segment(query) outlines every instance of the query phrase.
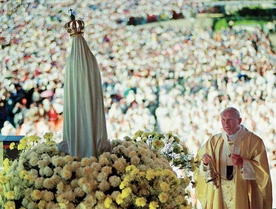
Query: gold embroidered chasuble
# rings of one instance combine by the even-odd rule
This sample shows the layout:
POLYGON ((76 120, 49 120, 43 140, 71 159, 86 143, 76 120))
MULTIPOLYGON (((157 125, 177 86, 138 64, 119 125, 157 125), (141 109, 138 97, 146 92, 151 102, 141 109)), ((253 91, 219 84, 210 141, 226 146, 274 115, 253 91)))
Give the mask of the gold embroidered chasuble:
POLYGON ((197 160, 200 161, 203 154, 208 153, 214 160, 213 164, 217 174, 219 175, 217 183, 219 188, 215 188, 213 184, 209 183, 206 183, 205 174, 200 168, 195 174, 196 188, 196 193, 197 197, 201 203, 203 209, 272 209, 272 185, 266 151, 263 140, 243 127, 243 129, 239 135, 239 139, 235 142, 235 146, 233 152, 240 155, 244 160, 244 167, 234 166, 233 175, 233 179, 230 181, 226 180, 224 167, 226 167, 225 158, 226 149, 225 142, 226 136, 224 132, 213 136, 199 149, 197 156, 197 160), (226 192, 225 188, 230 188, 226 192), (230 196, 226 196, 227 192, 230 196), (222 193, 222 187, 224 190, 222 193))

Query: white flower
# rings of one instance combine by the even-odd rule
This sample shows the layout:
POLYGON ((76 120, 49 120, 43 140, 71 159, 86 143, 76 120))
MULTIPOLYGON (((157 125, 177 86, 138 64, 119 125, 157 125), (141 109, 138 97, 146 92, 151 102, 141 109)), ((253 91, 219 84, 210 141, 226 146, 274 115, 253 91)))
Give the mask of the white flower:
POLYGON ((44 169, 44 171, 43 171, 45 176, 49 177, 53 175, 54 172, 53 171, 50 167, 46 166, 44 169))
POLYGON ((40 168, 42 168, 46 167, 49 163, 43 160, 39 160, 38 163, 37 163, 40 168))
POLYGON ((82 158, 81 161, 81 166, 85 167, 86 166, 90 165, 91 163, 89 159, 90 158, 82 158))
POLYGON ((112 187, 118 187, 119 186, 121 182, 121 178, 117 176, 113 175, 114 176, 110 176, 109 179, 108 179, 112 187))
POLYGON ((39 160, 37 156, 33 156, 29 161, 30 165, 33 166, 37 166, 39 160))
POLYGON ((37 208, 37 204, 36 203, 32 201, 33 202, 29 202, 27 206, 28 209, 36 209, 37 208))
POLYGON ((89 166, 85 167, 84 167, 81 169, 82 173, 81 171, 82 176, 87 177, 91 177, 89 176, 93 175, 93 168, 89 166))
POLYGON ((43 187, 49 189, 49 190, 54 188, 56 185, 53 179, 49 178, 46 178, 43 183, 43 187))
POLYGON ((113 165, 113 166, 117 171, 118 175, 120 173, 123 173, 125 169, 126 162, 124 158, 119 158, 121 159, 116 160, 113 165))
POLYGON ((61 172, 61 177, 65 179, 65 180, 69 180, 72 176, 72 172, 68 169, 65 168, 67 167, 64 167, 61 172))
POLYGON ((84 192, 80 187, 76 187, 75 189, 74 187, 74 192, 77 197, 83 197, 85 193, 84 192))
POLYGON ((104 192, 110 189, 110 184, 107 180, 103 180, 103 182, 102 180, 98 186, 99 189, 104 192))
POLYGON ((43 186, 44 178, 42 177, 38 177, 40 178, 36 178, 35 181, 35 188, 39 189, 42 188, 43 188, 43 186))
POLYGON ((107 180, 108 176, 108 173, 102 172, 101 172, 97 175, 99 176, 96 176, 98 182, 100 182, 106 180, 107 180))
POLYGON ((95 196, 97 200, 102 201, 105 199, 105 194, 101 191, 97 190, 95 193, 95 196))
POLYGON ((70 183, 71 187, 74 188, 74 189, 78 187, 78 179, 73 179, 70 183))
POLYGON ((67 200, 71 202, 75 200, 76 196, 74 192, 72 191, 74 190, 70 190, 64 193, 62 193, 64 198, 67 200))
POLYGON ((65 162, 64 158, 59 156, 53 156, 51 160, 52 164, 57 167, 58 166, 64 166, 65 162))
POLYGON ((44 167, 41 167, 39 170, 39 174, 40 176, 44 176, 44 167))
POLYGON ((112 167, 108 166, 103 166, 105 167, 102 167, 101 171, 107 174, 108 175, 112 173, 112 167))
POLYGON ((67 154, 64 158, 64 160, 67 164, 72 163, 74 159, 73 158, 72 156, 68 155, 67 154))
POLYGON ((49 209, 58 208, 58 204, 56 204, 52 201, 50 202, 48 202, 46 206, 46 209, 49 209))
POLYGON ((97 202, 97 200, 94 194, 93 195, 89 194, 84 198, 84 200, 81 205, 85 206, 85 209, 90 208, 88 207, 93 208, 97 202))
POLYGON ((48 191, 44 191, 43 194, 43 199, 48 202, 53 201, 55 197, 53 192, 48 191))
POLYGON ((111 158, 113 162, 117 160, 118 158, 118 156, 114 154, 111 154, 110 157, 111 158))
POLYGON ((27 206, 29 202, 29 201, 25 196, 22 201, 22 205, 26 207, 27 207, 27 206))
POLYGON ((39 208, 46 208, 47 202, 44 200, 39 200, 38 205, 37 203, 38 207, 39 208))
MULTIPOLYGON (((177 208, 176 196, 183 196, 186 191, 187 184, 182 184, 175 174, 165 170, 167 168, 172 169, 165 155, 158 150, 152 150, 150 146, 141 141, 135 143, 129 137, 127 141, 119 140, 112 141, 114 149, 112 154, 107 152, 103 153, 99 158, 93 157, 80 159, 58 152, 57 145, 43 143, 36 146, 29 146, 28 150, 22 152, 18 160, 13 161, 12 165, 4 177, 11 181, 4 185, 7 192, 14 191, 16 200, 22 198, 22 205, 26 208, 65 209, 96 208, 105 208, 107 204, 109 209, 128 208, 135 203, 135 199, 140 196, 147 196, 147 200, 153 199, 158 201, 159 190, 167 191, 171 194, 168 198, 166 207, 160 202, 158 203, 160 208, 166 208, 169 204, 171 208, 177 208), (164 182, 161 189, 160 182, 164 182), (111 203, 109 198, 113 198, 111 203), (108 199, 108 203, 104 201, 108 199)), ((141 136, 137 136, 137 140, 143 138, 146 142, 149 137, 160 137, 153 134, 144 135, 141 131, 141 136)), ((0 203, 3 196, 0 193, 0 203)))
POLYGON ((63 182, 59 182, 57 185, 57 187, 56 187, 58 192, 62 192, 64 190, 65 186, 63 182))
POLYGON ((102 166, 100 166, 102 165, 96 162, 93 162, 91 165, 91 168, 92 166, 93 170, 98 171, 100 171, 102 166))
POLYGON ((54 170, 54 174, 60 174, 62 170, 62 167, 55 167, 54 170))
POLYGON ((101 155, 100 157, 99 155, 99 163, 101 166, 110 165, 111 164, 108 159, 109 158, 105 158, 107 157, 101 155))
POLYGON ((38 178, 38 171, 35 169, 31 169, 29 173, 30 173, 30 175, 36 179, 38 178))
POLYGON ((82 162, 74 161, 71 163, 72 169, 72 170, 76 170, 82 166, 81 163, 82 162))
POLYGON ((43 154, 41 157, 43 160, 44 161, 48 163, 47 166, 51 161, 51 157, 47 154, 43 154))
POLYGON ((139 165, 140 161, 140 158, 138 156, 135 156, 131 157, 131 162, 130 160, 131 164, 138 166, 136 165, 139 165))

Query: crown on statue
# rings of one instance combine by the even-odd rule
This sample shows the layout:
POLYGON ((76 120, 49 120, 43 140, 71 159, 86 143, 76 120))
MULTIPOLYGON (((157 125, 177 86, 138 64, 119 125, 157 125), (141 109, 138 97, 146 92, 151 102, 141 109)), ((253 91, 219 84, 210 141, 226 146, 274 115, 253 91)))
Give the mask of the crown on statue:
POLYGON ((84 25, 85 25, 83 21, 79 20, 77 20, 75 19, 75 15, 73 13, 72 9, 68 10, 71 11, 71 17, 70 15, 71 21, 67 22, 64 26, 67 31, 70 35, 70 36, 83 35, 84 25))

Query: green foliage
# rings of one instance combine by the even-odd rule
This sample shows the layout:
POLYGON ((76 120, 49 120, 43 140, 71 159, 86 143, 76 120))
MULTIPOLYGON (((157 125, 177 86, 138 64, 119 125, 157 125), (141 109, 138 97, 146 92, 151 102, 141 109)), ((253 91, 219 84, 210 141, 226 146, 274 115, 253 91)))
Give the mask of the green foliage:
POLYGON ((272 17, 274 15, 275 17, 276 10, 272 8, 270 9, 266 9, 259 7, 245 7, 241 9, 242 10, 237 11, 237 15, 244 17, 263 17, 261 18, 268 17, 272 17))
POLYGON ((252 6, 250 7, 245 7, 235 12, 230 15, 215 19, 213 25, 214 30, 217 31, 230 27, 229 23, 231 20, 234 24, 231 26, 238 26, 242 25, 247 26, 254 26, 258 25, 259 26, 263 29, 265 24, 266 24, 270 21, 275 18, 276 13, 276 9, 274 8, 263 8, 259 6, 252 6))
POLYGON ((247 26, 258 26, 263 29, 265 24, 267 24, 267 21, 263 20, 253 19, 239 19, 231 18, 233 19, 227 18, 222 18, 217 21, 216 21, 214 25, 214 29, 215 31, 219 31, 226 28, 230 27, 229 22, 232 21, 234 22, 233 26, 242 26, 240 25, 247 26))
POLYGON ((228 22, 227 24, 226 18, 223 18, 215 22, 214 26, 214 30, 216 31, 220 31, 221 30, 229 27, 228 22))

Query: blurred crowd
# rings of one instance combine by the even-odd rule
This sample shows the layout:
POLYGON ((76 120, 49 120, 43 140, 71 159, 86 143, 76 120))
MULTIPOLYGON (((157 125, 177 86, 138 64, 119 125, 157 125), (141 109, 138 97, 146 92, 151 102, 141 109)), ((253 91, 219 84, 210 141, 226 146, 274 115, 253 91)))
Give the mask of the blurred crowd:
POLYGON ((220 111, 227 106, 234 106, 240 109, 245 126, 255 132, 265 140, 269 153, 269 157, 273 160, 271 166, 276 166, 275 148, 276 140, 276 105, 276 55, 271 49, 271 44, 266 34, 257 27, 252 30, 236 27, 217 32, 209 28, 196 28, 164 26, 148 27, 137 27, 127 24, 130 17, 165 14, 169 16, 176 12, 186 18, 204 8, 204 4, 178 0, 140 1, 93 1, 93 4, 88 1, 40 1, 23 0, 3 2, 1 8, 0 42, 2 47, 0 55, 0 126, 2 135, 42 134, 48 131, 62 132, 63 92, 63 84, 66 61, 71 49, 71 40, 63 26, 70 20, 68 11, 71 7, 78 18, 85 22, 85 32, 84 36, 97 60, 101 71, 109 139, 121 138, 127 135, 132 136, 139 130, 155 130, 163 132, 172 132, 178 135, 190 148, 195 153, 197 149, 207 138, 221 130, 219 115, 220 111))
POLYGON ((176 0, 140 1, 136 0, 100 1, 66 1, 20 0, 3 2, 0 9, 0 51, 0 127, 2 135, 42 134, 49 131, 62 132, 63 120, 63 87, 65 64, 71 48, 71 40, 63 26, 70 20, 68 11, 71 7, 78 18, 85 22, 85 32, 84 36, 97 60, 101 72, 108 133, 110 139, 121 138, 127 135, 132 137, 137 130, 144 130, 166 132, 174 132, 195 153, 199 146, 213 134, 221 131, 219 112, 227 106, 235 106, 240 110, 245 126, 263 138, 268 150, 272 172, 276 171, 276 116, 276 68, 276 55, 271 49, 271 44, 266 34, 257 27, 250 30, 235 27, 218 32, 213 31, 211 27, 201 28, 176 27, 170 26, 136 27, 128 23, 133 18, 157 16, 171 19, 174 13, 181 14, 181 18, 188 18, 204 9, 204 4, 176 0))

